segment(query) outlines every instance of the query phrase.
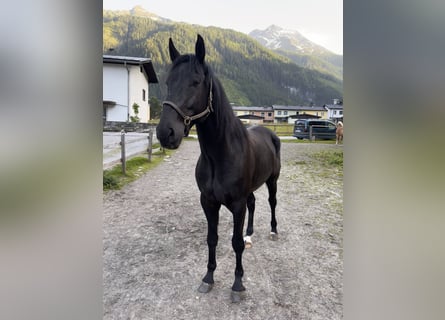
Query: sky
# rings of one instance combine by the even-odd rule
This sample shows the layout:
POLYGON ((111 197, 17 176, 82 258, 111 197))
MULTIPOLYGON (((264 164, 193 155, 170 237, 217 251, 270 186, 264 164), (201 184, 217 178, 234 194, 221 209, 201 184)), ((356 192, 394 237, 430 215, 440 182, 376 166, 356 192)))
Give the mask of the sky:
POLYGON ((343 0, 192 0, 103 0, 103 10, 129 10, 138 4, 148 11, 173 21, 184 22, 206 26, 213 26, 233 29, 247 34, 255 29, 263 30, 273 24, 283 28, 297 31, 310 40, 337 54, 343 54, 343 0))

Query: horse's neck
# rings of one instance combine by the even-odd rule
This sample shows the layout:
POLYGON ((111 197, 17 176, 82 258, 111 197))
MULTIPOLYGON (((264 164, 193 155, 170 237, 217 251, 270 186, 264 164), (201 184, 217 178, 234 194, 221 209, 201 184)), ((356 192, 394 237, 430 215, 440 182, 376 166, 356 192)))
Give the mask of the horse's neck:
POLYGON ((211 113, 207 119, 204 122, 196 124, 198 137, 202 153, 212 158, 233 157, 233 153, 239 153, 242 148, 243 143, 246 138, 246 130, 242 124, 237 123, 238 119, 234 117, 232 110, 218 110, 218 108, 231 108, 229 104, 228 106, 214 106, 215 112, 211 113))
POLYGON ((208 118, 202 123, 196 124, 198 139, 200 144, 201 152, 206 155, 210 157, 217 157, 227 143, 225 136, 220 134, 221 129, 216 118, 216 114, 210 114, 208 118))

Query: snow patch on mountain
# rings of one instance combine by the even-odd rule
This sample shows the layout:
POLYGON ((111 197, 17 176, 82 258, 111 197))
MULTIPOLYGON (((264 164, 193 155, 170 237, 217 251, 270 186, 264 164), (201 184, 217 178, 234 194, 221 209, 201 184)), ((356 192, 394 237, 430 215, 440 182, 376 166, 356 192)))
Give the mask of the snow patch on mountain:
POLYGON ((277 50, 279 49, 293 52, 297 52, 301 54, 322 54, 330 51, 312 42, 303 36, 302 34, 295 30, 285 29, 275 25, 271 25, 271 26, 264 30, 259 30, 257 29, 248 34, 254 38, 266 47, 270 49, 277 50))

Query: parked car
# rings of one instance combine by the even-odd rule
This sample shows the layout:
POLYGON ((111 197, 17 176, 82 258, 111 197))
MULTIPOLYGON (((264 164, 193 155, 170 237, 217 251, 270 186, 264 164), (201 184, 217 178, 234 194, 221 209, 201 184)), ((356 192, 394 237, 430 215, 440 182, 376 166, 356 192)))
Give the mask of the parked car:
POLYGON ((336 125, 334 122, 327 120, 322 120, 316 119, 318 120, 308 119, 300 119, 295 121, 294 130, 294 137, 301 139, 311 139, 310 134, 316 138, 314 139, 321 139, 325 140, 336 139, 336 125))

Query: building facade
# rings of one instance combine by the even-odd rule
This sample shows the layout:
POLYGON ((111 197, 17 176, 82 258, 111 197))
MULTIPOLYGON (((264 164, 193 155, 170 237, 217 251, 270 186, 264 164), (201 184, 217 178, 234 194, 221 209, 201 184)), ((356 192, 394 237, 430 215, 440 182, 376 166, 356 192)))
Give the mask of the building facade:
POLYGON ((326 119, 328 118, 327 109, 323 106, 288 106, 274 105, 272 106, 274 113, 274 123, 288 123, 293 124, 296 119, 304 119, 311 118, 326 119))
POLYGON ((149 93, 149 83, 159 83, 152 64, 151 59, 143 58, 105 55, 103 55, 103 116, 105 121, 115 121, 126 122, 131 121, 136 122, 147 123, 150 118, 149 93))
POLYGON ((250 123, 248 122, 263 123, 274 123, 274 113, 272 107, 267 107, 245 106, 232 106, 233 111, 235 115, 245 122, 250 123), (256 116, 254 117, 246 117, 249 115, 256 116), (247 121, 251 119, 253 121, 247 121))
POLYGON ((328 111, 328 118, 334 121, 335 122, 342 121, 343 123, 343 105, 341 104, 328 104, 330 105, 325 105, 325 107, 328 111))

